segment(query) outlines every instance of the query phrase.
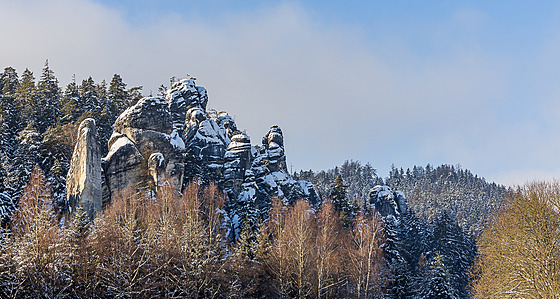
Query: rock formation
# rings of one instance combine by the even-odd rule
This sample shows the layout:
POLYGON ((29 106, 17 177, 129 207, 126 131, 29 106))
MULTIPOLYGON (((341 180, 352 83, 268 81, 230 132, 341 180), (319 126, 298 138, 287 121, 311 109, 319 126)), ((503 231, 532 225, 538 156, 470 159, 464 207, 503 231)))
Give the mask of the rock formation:
POLYGON ((257 224, 261 219, 266 218, 272 197, 278 197, 288 204, 292 204, 299 199, 304 199, 309 201, 312 206, 318 206, 320 199, 314 187, 310 182, 294 180, 287 171, 283 137, 281 129, 274 124, 269 130, 263 138, 262 146, 254 146, 251 167, 245 171, 243 182, 238 195, 233 191, 230 197, 232 209, 231 215, 234 229, 232 233, 239 233, 246 218, 254 224, 257 224))
POLYGON ((110 196, 129 188, 156 188, 161 181, 168 180, 178 191, 182 187, 184 171, 184 155, 185 147, 183 141, 173 127, 171 115, 167 101, 161 98, 149 97, 140 100, 133 106, 124 111, 117 119, 114 126, 114 131, 109 141, 109 153, 103 160, 104 175, 110 196))
POLYGON ((96 212, 101 210, 102 206, 101 179, 101 154, 98 143, 97 136, 97 129, 94 119, 88 118, 81 123, 78 129, 78 134, 77 141, 67 176, 66 198, 68 207, 70 211, 75 211, 78 206, 82 206, 90 218, 93 218, 96 212))
POLYGON ((396 216, 404 214, 407 212, 407 208, 406 199, 403 192, 399 191, 393 191, 390 187, 377 185, 370 192, 370 200, 369 202, 372 208, 379 212, 381 215, 386 216, 391 215, 396 216))
POLYGON ((230 198, 236 198, 241 191, 242 185, 245 179, 245 172, 251 168, 252 149, 249 136, 242 134, 238 134, 233 136, 224 157, 223 173, 222 178, 223 183, 222 184, 224 189, 230 198))
MULTIPOLYGON (((101 160, 94 137, 81 137, 74 153, 78 158, 72 160, 72 170, 68 176, 68 199, 74 208, 75 198, 81 198, 82 204, 86 198, 95 198, 94 211, 100 210, 102 203, 109 203, 113 197, 128 189, 156 191, 159 185, 166 181, 179 191, 190 181, 196 178, 202 183, 216 181, 228 197, 228 212, 233 220, 234 233, 239 230, 242 223, 247 217, 256 222, 265 217, 272 197, 277 196, 290 203, 298 199, 307 199, 315 206, 320 200, 312 184, 307 181, 295 181, 287 171, 283 135, 279 126, 272 126, 263 138, 263 145, 251 146, 250 137, 239 131, 233 119, 226 112, 206 111, 208 96, 205 88, 196 85, 193 77, 175 83, 164 99, 155 97, 143 98, 123 112, 116 120, 113 133, 108 143, 109 154, 101 160), (82 172, 87 172, 95 168, 95 178, 87 179, 87 187, 96 192, 94 196, 85 195, 84 187, 77 187, 82 172)), ((90 127, 94 120, 87 120, 80 127, 90 127)))

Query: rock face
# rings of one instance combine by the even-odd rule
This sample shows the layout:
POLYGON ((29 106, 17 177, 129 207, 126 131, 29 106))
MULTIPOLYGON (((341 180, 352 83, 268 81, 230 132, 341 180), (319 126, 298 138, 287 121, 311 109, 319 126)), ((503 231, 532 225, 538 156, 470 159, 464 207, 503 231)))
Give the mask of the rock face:
POLYGON ((187 111, 191 108, 196 107, 205 112, 208 99, 205 87, 197 87, 195 84, 194 78, 188 78, 175 83, 172 88, 168 93, 166 97, 169 102, 169 108, 171 112, 171 116, 173 127, 181 136, 183 133, 187 111))
POLYGON ((184 171, 184 153, 185 147, 183 141, 173 128, 170 111, 166 100, 161 98, 150 97, 142 99, 135 105, 124 111, 117 119, 114 126, 114 131, 109 141, 109 154, 104 158, 103 169, 109 196, 112 196, 129 188, 157 188, 158 184, 167 179, 178 191, 182 187, 184 171))
POLYGON ((75 211, 77 207, 81 205, 91 219, 93 218, 96 212, 101 210, 102 206, 101 155, 97 138, 97 128, 94 120, 90 118, 83 120, 79 127, 76 146, 72 157, 69 171, 67 175, 67 187, 66 196, 68 207, 70 211, 75 211))
MULTIPOLYGON (((206 111, 201 110, 203 108, 195 107, 189 109, 186 116, 186 129, 184 139, 187 146, 187 156, 191 159, 188 161, 199 166, 190 173, 198 177, 207 177, 213 180, 219 179, 219 173, 223 165, 225 153, 230 140, 226 133, 225 128, 219 126, 215 119, 208 117, 206 111)), ((189 179, 194 178, 189 175, 189 179)))
POLYGON ((287 172, 286 158, 284 154, 284 148, 283 135, 281 130, 279 126, 275 125, 271 126, 269 130, 263 138, 262 142, 265 155, 263 158, 263 163, 267 164, 267 168, 272 172, 282 171, 283 172, 287 172))
POLYGON ((399 191, 393 191, 390 187, 377 185, 370 192, 370 205, 383 216, 391 215, 396 216, 407 213, 407 208, 406 199, 403 192, 399 191))
POLYGON ((278 197, 288 204, 293 204, 296 200, 301 199, 308 200, 312 206, 316 206, 320 203, 320 199, 314 187, 310 182, 294 180, 287 171, 283 137, 281 129, 275 125, 269 129, 263 138, 262 146, 255 146, 252 150, 252 158, 251 167, 245 171, 243 182, 240 189, 240 193, 233 192, 229 192, 232 210, 231 214, 233 230, 232 235, 236 236, 242 228, 246 219, 254 225, 267 217, 267 212, 273 197, 278 197))
MULTIPOLYGON (((113 133, 108 143, 109 152, 102 160, 99 156, 99 151, 91 137, 84 137, 74 155, 78 156, 68 177, 69 182, 77 181, 81 173, 95 169, 95 179, 89 179, 87 186, 94 191, 95 204, 93 211, 99 210, 102 203, 110 203, 111 199, 126 190, 134 191, 143 190, 155 191, 164 181, 169 181, 178 192, 189 182, 195 179, 202 183, 216 181, 228 197, 227 209, 234 228, 232 234, 238 232, 246 218, 256 224, 266 216, 272 197, 277 196, 291 204, 298 199, 306 199, 315 205, 320 201, 311 182, 293 180, 287 170, 283 134, 279 126, 272 126, 263 138, 262 145, 252 146, 249 136, 239 131, 233 119, 226 112, 206 111, 208 96, 205 88, 196 85, 193 77, 176 82, 164 98, 150 97, 144 98, 121 114, 116 120, 113 133)), ((68 183, 69 202, 74 202, 76 198, 91 198, 84 195, 77 183, 68 183)), ((84 127, 94 124, 93 120, 84 123, 84 127)))
POLYGON ((236 198, 241 191, 245 176, 246 171, 250 169, 252 156, 252 149, 250 139, 247 135, 241 133, 233 136, 224 157, 223 174, 222 178, 223 182, 222 184, 224 189, 230 198, 236 198))

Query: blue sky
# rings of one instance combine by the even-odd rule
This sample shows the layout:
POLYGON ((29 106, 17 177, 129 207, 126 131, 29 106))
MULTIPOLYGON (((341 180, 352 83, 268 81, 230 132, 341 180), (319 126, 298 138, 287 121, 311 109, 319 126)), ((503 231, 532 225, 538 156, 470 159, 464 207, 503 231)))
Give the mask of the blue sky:
POLYGON ((560 29, 560 3, 540 0, 537 5, 523 1, 189 1, 0 0, 0 23, 5 41, 0 48, 0 67, 13 66, 21 73, 27 66, 38 75, 46 58, 63 86, 76 74, 78 81, 90 75, 98 82, 118 72, 130 86, 143 85, 145 95, 172 77, 192 72, 209 91, 209 108, 228 111, 257 144, 270 125, 279 124, 284 132, 288 164, 295 169, 329 169, 348 159, 370 162, 384 177, 392 164, 405 168, 417 165, 459 164, 479 175, 503 184, 520 184, 532 179, 551 179, 560 177, 560 29))

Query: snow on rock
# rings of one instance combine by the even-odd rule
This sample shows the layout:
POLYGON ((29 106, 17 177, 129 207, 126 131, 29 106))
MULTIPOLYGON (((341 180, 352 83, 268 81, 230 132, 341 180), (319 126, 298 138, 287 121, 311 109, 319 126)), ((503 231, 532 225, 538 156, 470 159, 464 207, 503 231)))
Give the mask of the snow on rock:
MULTIPOLYGON (((279 197, 287 204, 291 204, 300 199, 308 200, 312 206, 316 206, 320 203, 320 199, 314 187, 309 181, 295 181, 287 171, 283 137, 281 129, 277 126, 272 126, 263 139, 261 146, 248 146, 248 137, 237 135, 232 138, 226 157, 237 157, 232 153, 239 150, 245 154, 251 153, 252 160, 250 169, 246 170, 243 182, 238 189, 228 192, 231 202, 230 209, 232 214, 239 215, 240 220, 248 219, 254 225, 267 218, 267 214, 272 198, 279 197), (234 196, 239 188, 241 190, 237 196, 234 196)), ((223 173, 230 175, 232 171, 223 173)))
POLYGON ((244 134, 238 134, 233 136, 231 141, 228 146, 227 151, 224 157, 224 168, 222 176, 222 184, 224 189, 230 198, 236 198, 241 191, 242 184, 244 181, 246 171, 251 167, 251 149, 250 138, 244 134))
POLYGON ((406 199, 403 192, 399 191, 394 191, 388 186, 383 186, 377 185, 371 190, 369 195, 370 199, 369 204, 370 202, 371 207, 378 211, 381 215, 386 216, 391 215, 395 216, 407 213, 407 208, 406 199))
POLYGON ((170 136, 170 143, 176 148, 180 150, 185 150, 185 144, 183 140, 180 136, 176 130, 174 130, 170 136))
POLYGON ((195 82, 195 78, 189 75, 189 77, 173 84, 172 89, 168 91, 166 97, 171 114, 171 117, 174 129, 178 130, 180 134, 183 133, 187 112, 191 108, 200 108, 203 112, 206 108, 208 98, 206 89, 203 87, 196 86, 195 82))
POLYGON ((147 97, 138 101, 135 105, 128 108, 119 116, 115 122, 114 127, 114 132, 122 132, 125 128, 130 127, 141 129, 145 129, 157 131, 169 134, 172 132, 171 116, 169 110, 166 100, 158 97, 147 97))
POLYGON ((149 188, 155 188, 165 177, 176 189, 180 190, 183 183, 184 169, 184 158, 185 146, 183 141, 173 128, 170 109, 165 99, 154 97, 148 97, 140 100, 134 105, 125 110, 117 119, 114 126, 114 131, 109 141, 109 153, 104 159, 103 167, 107 189, 106 195, 110 198, 103 200, 107 202, 113 196, 130 186, 149 188))
MULTIPOLYGON (((196 178, 203 184, 215 180, 228 196, 228 219, 236 220, 234 235, 247 218, 255 225, 267 217, 268 210, 272 197, 280 197, 287 203, 292 203, 299 199, 307 199, 316 207, 320 200, 311 182, 294 180, 287 170, 282 129, 274 124, 262 139, 262 144, 253 146, 250 137, 238 129, 233 118, 227 112, 207 111, 208 93, 204 87, 196 86, 195 78, 190 76, 175 83, 165 98, 149 97, 140 100, 133 106, 125 110, 117 119, 114 125, 114 131, 108 143, 109 154, 102 159, 103 203, 109 203, 111 198, 128 187, 157 189, 165 178, 178 190, 196 178)), ((82 134, 89 134, 90 128, 83 130, 82 134)))

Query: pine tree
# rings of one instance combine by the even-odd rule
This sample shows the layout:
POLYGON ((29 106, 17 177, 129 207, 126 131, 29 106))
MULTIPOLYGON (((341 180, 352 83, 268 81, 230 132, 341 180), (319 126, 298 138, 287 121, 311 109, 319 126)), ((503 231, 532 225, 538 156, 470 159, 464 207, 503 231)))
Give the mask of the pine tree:
POLYGON ((76 122, 83 113, 84 112, 80 104, 80 95, 79 91, 78 86, 75 81, 75 77, 73 77, 73 81, 67 85, 64 94, 61 104, 62 108, 61 107, 62 120, 63 124, 72 123, 76 122))
POLYGON ((54 76, 54 72, 49 67, 47 60, 43 69, 37 88, 40 110, 36 112, 37 117, 36 124, 38 131, 41 133, 45 132, 48 127, 54 125, 56 121, 60 116, 60 90, 58 84, 58 79, 54 76))
POLYGON ((243 228, 239 234, 239 237, 237 241, 237 245, 240 251, 243 255, 245 259, 252 260, 256 258, 258 249, 257 232, 256 234, 255 228, 252 222, 247 216, 244 222, 243 228))
POLYGON ((114 74, 109 86, 108 93, 108 97, 109 101, 113 103, 115 110, 115 115, 118 115, 131 105, 129 101, 130 96, 126 89, 126 85, 123 81, 120 75, 114 74))
POLYGON ((75 245, 77 245, 84 242, 88 232, 90 228, 90 220, 86 210, 85 211, 82 205, 78 205, 77 209, 72 214, 72 224, 71 229, 69 233, 70 242, 75 245))
POLYGON ((432 262, 431 270, 426 287, 423 294, 422 293, 422 298, 431 299, 456 299, 461 298, 456 293, 449 273, 446 268, 445 264, 443 261, 443 257, 438 253, 433 263, 432 262))
POLYGON ((1 89, 0 94, 1 94, 5 97, 9 96, 13 96, 16 90, 18 83, 18 75, 15 69, 11 67, 6 67, 4 70, 3 74, 0 75, 0 87, 1 89))
POLYGON ((335 210, 339 211, 341 220, 345 227, 348 227, 351 222, 353 218, 353 214, 354 210, 352 205, 350 203, 347 198, 347 187, 344 183, 341 175, 338 174, 330 196, 332 202, 334 206, 335 210))
MULTIPOLYGON (((461 296, 467 296, 467 289, 469 282, 469 270, 474 262, 474 258, 476 253, 476 248, 474 242, 471 237, 464 233, 457 223, 457 221, 446 213, 438 216, 431 225, 431 234, 429 243, 430 251, 441 256, 442 262, 449 266, 447 270, 449 275, 449 279, 457 294, 461 296)), ((436 257, 429 257, 433 259, 436 257)))
POLYGON ((22 76, 18 83, 15 94, 16 109, 20 109, 23 122, 20 125, 20 130, 26 126, 30 122, 35 122, 36 118, 36 114, 40 109, 39 104, 38 106, 37 92, 35 84, 35 78, 33 77, 33 73, 26 68, 22 75, 22 76))
POLYGON ((82 81, 81 85, 79 87, 80 98, 79 105, 84 112, 78 121, 79 122, 84 119, 90 117, 95 117, 96 112, 101 109, 101 105, 98 94, 98 89, 94 81, 91 76, 87 79, 82 81))
POLYGON ((53 163, 52 167, 50 168, 49 173, 48 180, 53 190, 53 202, 56 210, 62 211, 65 210, 65 199, 66 179, 65 175, 68 170, 68 167, 64 167, 58 158, 56 158, 53 163))
POLYGON ((390 298, 411 298, 414 294, 414 290, 412 289, 414 276, 407 261, 408 252, 406 250, 403 239, 405 228, 403 228, 403 222, 391 215, 386 217, 384 222, 386 235, 386 241, 384 249, 389 271, 391 273, 386 295, 390 298))
POLYGON ((3 86, 2 96, 0 96, 0 115, 0 148, 6 153, 12 152, 7 147, 15 142, 15 138, 20 128, 21 115, 20 111, 14 102, 14 96, 18 82, 18 76, 14 69, 8 66, 1 75, 3 86))

